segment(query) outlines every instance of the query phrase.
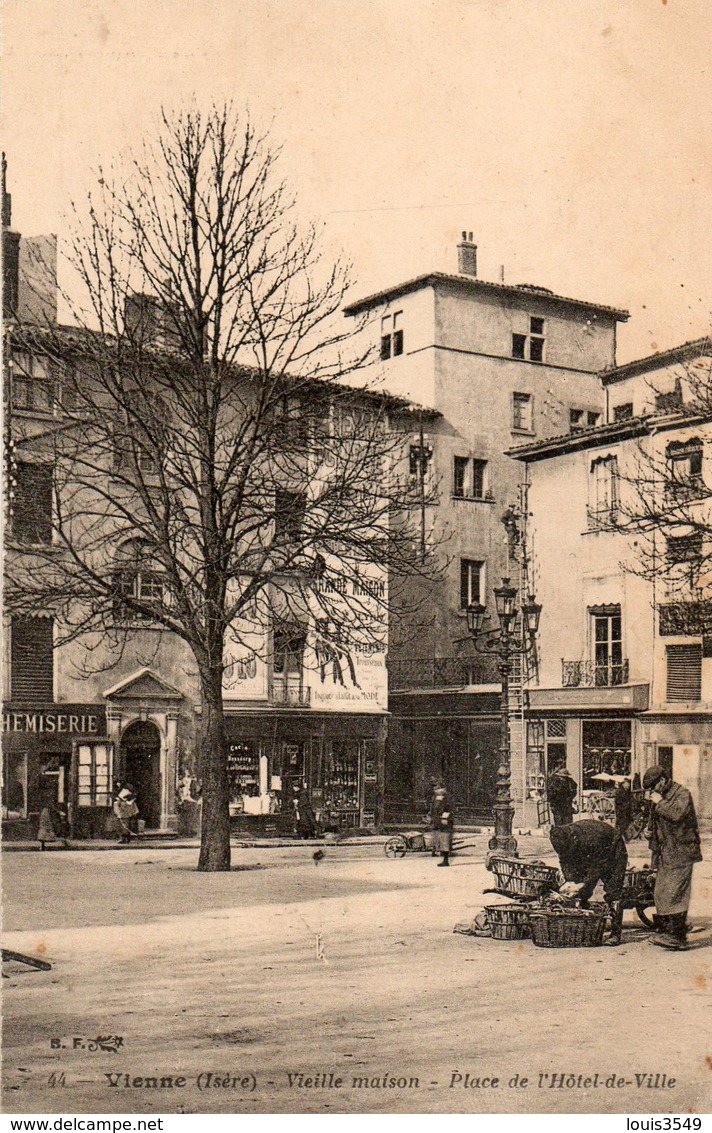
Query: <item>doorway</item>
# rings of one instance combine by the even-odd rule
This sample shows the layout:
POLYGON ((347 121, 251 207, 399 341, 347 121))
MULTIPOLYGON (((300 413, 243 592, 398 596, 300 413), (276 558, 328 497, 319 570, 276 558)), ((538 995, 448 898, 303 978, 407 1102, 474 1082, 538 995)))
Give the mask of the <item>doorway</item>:
POLYGON ((136 721, 127 728, 121 740, 121 756, 120 765, 123 769, 123 781, 131 784, 135 790, 140 819, 144 820, 147 829, 156 829, 160 827, 161 815, 160 734, 156 725, 149 721, 136 721))

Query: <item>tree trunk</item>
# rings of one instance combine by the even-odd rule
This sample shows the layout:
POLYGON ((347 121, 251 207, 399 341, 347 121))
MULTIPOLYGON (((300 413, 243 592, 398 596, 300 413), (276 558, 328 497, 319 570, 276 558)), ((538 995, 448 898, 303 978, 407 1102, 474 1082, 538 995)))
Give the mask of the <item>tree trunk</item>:
POLYGON ((202 701, 201 772, 202 788, 202 810, 201 843, 198 870, 206 872, 229 871, 231 863, 230 846, 229 801, 226 748, 222 694, 222 670, 201 675, 202 701))

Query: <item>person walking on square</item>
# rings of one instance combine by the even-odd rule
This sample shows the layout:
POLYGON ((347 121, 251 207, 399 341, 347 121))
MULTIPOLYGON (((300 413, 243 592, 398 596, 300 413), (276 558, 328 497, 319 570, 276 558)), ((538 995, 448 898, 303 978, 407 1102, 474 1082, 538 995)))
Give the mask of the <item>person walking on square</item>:
POLYGON ((656 910, 656 930, 649 942, 670 950, 683 950, 687 948, 687 915, 690 901, 693 865, 702 860, 699 830, 693 800, 689 790, 673 781, 660 765, 653 765, 647 769, 643 777, 643 788, 653 807, 651 818, 651 837, 652 865, 657 871, 654 894, 656 910))
POLYGON ((573 820, 574 806, 578 788, 576 783, 565 766, 560 766, 549 776, 547 784, 547 793, 554 826, 563 826, 571 824, 573 820))
POLYGON ((452 850, 452 845, 454 825, 454 818, 451 804, 444 787, 438 785, 434 791, 433 803, 431 809, 431 828, 434 833, 434 851, 441 853, 442 859, 437 866, 449 866, 449 856, 452 850))

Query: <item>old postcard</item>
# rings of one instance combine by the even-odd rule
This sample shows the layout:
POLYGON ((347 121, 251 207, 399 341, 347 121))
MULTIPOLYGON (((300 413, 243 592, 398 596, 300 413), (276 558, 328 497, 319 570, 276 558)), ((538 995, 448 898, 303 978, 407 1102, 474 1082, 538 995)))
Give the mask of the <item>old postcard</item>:
POLYGON ((376 0, 373 4, 234 0, 6 0, 2 191, 4 432, 3 877, 3 1113, 15 1115, 140 1115, 150 1130, 158 1114, 662 1114, 695 1132, 710 1104, 710 1054, 703 1021, 709 995, 712 785, 712 401, 709 66, 712 13, 705 0, 376 0))

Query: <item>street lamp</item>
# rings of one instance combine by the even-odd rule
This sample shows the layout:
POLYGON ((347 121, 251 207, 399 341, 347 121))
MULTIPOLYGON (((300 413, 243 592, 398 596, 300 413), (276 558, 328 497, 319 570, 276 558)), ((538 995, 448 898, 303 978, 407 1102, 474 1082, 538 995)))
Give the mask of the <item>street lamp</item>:
POLYGON ((509 707, 509 688, 513 657, 526 654, 531 650, 538 628, 541 606, 532 594, 517 607, 517 589, 512 586, 509 577, 503 577, 501 586, 494 588, 496 609, 500 625, 499 630, 485 630, 486 608, 482 603, 470 603, 466 610, 468 628, 472 636, 474 647, 481 653, 496 656, 501 680, 501 719, 500 760, 497 783, 497 800, 494 806, 495 832, 489 844, 491 851, 516 854, 517 842, 512 833, 513 809, 511 795, 511 757, 509 707), (515 641, 517 622, 521 612, 521 636, 519 642, 515 641))

